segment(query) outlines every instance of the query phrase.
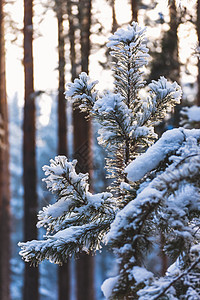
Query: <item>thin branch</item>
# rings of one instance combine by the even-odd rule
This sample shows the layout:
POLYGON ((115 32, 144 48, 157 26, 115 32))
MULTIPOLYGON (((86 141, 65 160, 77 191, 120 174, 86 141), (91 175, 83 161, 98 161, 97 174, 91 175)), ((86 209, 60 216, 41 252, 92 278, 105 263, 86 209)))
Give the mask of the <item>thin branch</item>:
POLYGON ((162 295, 163 297, 165 293, 173 284, 184 276, 188 274, 192 269, 196 267, 196 265, 200 263, 200 256, 190 267, 181 274, 171 281, 165 289, 164 287, 164 290, 155 297, 151 299, 154 300, 158 300, 162 295))

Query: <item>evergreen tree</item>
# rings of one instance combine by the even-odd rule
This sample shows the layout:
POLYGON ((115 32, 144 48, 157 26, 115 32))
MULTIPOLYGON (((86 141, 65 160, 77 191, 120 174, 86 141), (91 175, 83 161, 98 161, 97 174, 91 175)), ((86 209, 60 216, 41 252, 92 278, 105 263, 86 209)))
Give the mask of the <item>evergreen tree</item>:
POLYGON ((176 82, 170 83, 163 76, 147 85, 148 95, 144 98, 141 92, 145 85, 142 69, 147 63, 148 51, 144 34, 145 30, 140 28, 135 21, 127 29, 120 29, 111 36, 108 45, 112 50, 111 54, 115 59, 114 66, 115 88, 114 93, 106 92, 101 96, 95 88, 96 82, 91 82, 85 72, 80 74, 74 82, 67 85, 66 97, 71 98, 75 106, 98 120, 101 126, 98 139, 100 144, 105 147, 108 155, 107 166, 113 181, 112 185, 107 192, 93 194, 89 191, 88 174, 76 173, 76 160, 69 162, 65 156, 58 156, 50 162, 50 166, 43 166, 46 176, 45 181, 49 190, 57 195, 57 202, 44 208, 38 214, 38 227, 45 227, 47 231, 45 239, 40 241, 29 241, 25 243, 19 243, 22 249, 20 253, 25 261, 36 265, 45 259, 61 264, 70 256, 80 253, 87 253, 94 252, 101 247, 101 243, 108 242, 118 259, 119 273, 116 277, 107 279, 102 286, 103 292, 107 299, 138 299, 142 300, 163 299, 185 299, 184 297, 195 299, 200 296, 198 279, 200 258, 199 231, 199 221, 200 207, 199 203, 200 135, 200 130, 176 129, 167 132, 153 145, 157 137, 154 131, 154 126, 163 119, 171 107, 180 102, 181 90, 176 82), (147 253, 157 241, 161 232, 164 237, 165 243, 163 250, 166 254, 171 256, 173 263, 163 277, 158 278, 151 272, 145 268, 144 259, 147 253))

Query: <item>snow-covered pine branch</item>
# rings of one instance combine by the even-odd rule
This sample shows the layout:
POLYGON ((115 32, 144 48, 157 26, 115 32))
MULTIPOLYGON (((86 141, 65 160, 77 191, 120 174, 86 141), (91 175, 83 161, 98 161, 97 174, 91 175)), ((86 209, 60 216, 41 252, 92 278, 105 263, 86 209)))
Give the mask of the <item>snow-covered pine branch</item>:
POLYGON ((75 107, 79 107, 81 111, 85 112, 90 113, 96 100, 98 96, 98 91, 95 90, 95 85, 99 82, 97 81, 90 82, 90 77, 84 72, 82 72, 79 76, 79 78, 75 78, 74 83, 67 83, 66 86, 66 90, 65 94, 66 98, 71 98, 72 102, 74 103, 75 107))
POLYGON ((56 156, 55 160, 51 159, 50 166, 44 166, 43 169, 47 177, 44 180, 49 190, 57 195, 57 202, 44 208, 39 213, 37 226, 40 227, 44 226, 47 230, 46 240, 42 241, 35 241, 24 243, 19 243, 23 250, 20 253, 26 261, 33 263, 37 263, 45 259, 50 259, 57 263, 61 263, 66 260, 68 255, 74 254, 87 248, 87 251, 92 251, 99 247, 100 242, 107 231, 114 216, 116 207, 112 194, 107 192, 92 195, 89 191, 88 174, 76 173, 75 168, 76 164, 76 160, 69 162, 65 156, 56 156), (53 233, 55 235, 49 235, 53 233))
MULTIPOLYGON (((152 243, 155 242, 158 232, 162 232, 165 237, 166 244, 164 250, 169 255, 175 259, 181 259, 180 272, 193 263, 190 259, 191 246, 199 242, 199 237, 197 232, 200 228, 200 191, 199 187, 200 161, 200 130, 185 130, 182 128, 166 132, 156 143, 134 161, 125 169, 129 179, 135 181, 153 172, 167 159, 169 165, 157 175, 153 174, 154 178, 151 182, 148 177, 142 190, 142 185, 136 198, 127 204, 122 210, 118 212, 109 232, 106 237, 107 241, 111 244, 118 257, 120 268, 120 273, 115 281, 112 292, 109 299, 120 299, 127 295, 133 299, 150 300, 157 294, 161 293, 163 288, 173 279, 168 276, 158 280, 143 267, 143 259, 151 247, 152 243), (141 273, 149 274, 148 278, 141 276, 138 281, 138 266, 141 273)), ((168 293, 176 295, 176 291, 173 287, 168 293)))
POLYGON ((111 54, 115 59, 113 68, 115 80, 114 85, 114 89, 115 93, 108 92, 101 96, 94 90, 95 82, 91 82, 87 75, 83 72, 73 83, 67 84, 67 88, 66 97, 70 97, 75 105, 80 107, 81 110, 88 112, 97 119, 101 126, 99 132, 100 136, 98 140, 100 144, 104 146, 108 152, 107 165, 110 175, 114 180, 115 186, 125 179, 122 173, 122 169, 149 145, 153 143, 157 136, 154 132, 154 126, 165 117, 166 113, 175 105, 180 102, 181 90, 176 82, 170 83, 163 77, 149 84, 148 89, 150 90, 147 99, 140 99, 139 92, 146 84, 142 77, 143 72, 143 68, 147 63, 148 54, 147 41, 145 37, 145 29, 141 29, 135 21, 125 29, 119 29, 109 38, 110 42, 106 45, 112 50, 111 54))

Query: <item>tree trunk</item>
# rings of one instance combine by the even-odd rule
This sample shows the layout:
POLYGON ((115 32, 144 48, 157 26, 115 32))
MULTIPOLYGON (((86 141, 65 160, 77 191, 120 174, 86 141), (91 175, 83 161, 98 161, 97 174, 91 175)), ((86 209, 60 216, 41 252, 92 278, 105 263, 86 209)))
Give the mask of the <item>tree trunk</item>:
MULTIPOLYGON (((24 0, 24 61, 25 83, 25 93, 24 116, 24 121, 23 128, 24 132, 23 141, 23 166, 24 174, 23 172, 24 192, 24 240, 30 240, 37 239, 37 230, 36 226, 37 218, 37 203, 36 180, 36 153, 35 146, 36 148, 35 137, 35 108, 34 93, 33 62, 33 49, 32 45, 33 39, 33 26, 32 22, 33 12, 33 5, 32 0, 24 0)), ((31 267, 27 263, 25 266, 24 299, 35 300, 39 299, 38 286, 38 268, 31 267)))
POLYGON ((72 11, 72 7, 71 0, 67 0, 67 10, 69 25, 69 35, 70 49, 70 53, 71 71, 71 82, 72 80, 72 83, 77 76, 76 63, 76 59, 75 42, 75 29, 74 22, 75 16, 73 16, 72 11))
MULTIPOLYGON (((64 40, 63 17, 63 6, 62 1, 58 2, 57 10, 58 32, 58 44, 59 64, 58 68, 59 72, 59 76, 58 99, 58 155, 67 155, 67 129, 66 106, 66 102, 64 94, 65 84, 65 57, 64 40)), ((69 260, 62 265, 64 266, 59 266, 59 300, 70 300, 70 265, 69 260)))
MULTIPOLYGON (((176 1, 172 0, 170 4, 170 19, 169 42, 171 53, 168 54, 171 55, 173 59, 172 64, 172 68, 173 72, 171 73, 174 75, 167 77, 169 78, 173 81, 175 81, 179 82, 180 80, 180 68, 178 50, 178 29, 179 23, 177 20, 177 16, 176 1)), ((180 119, 180 110, 181 106, 180 105, 176 105, 174 109, 173 120, 173 126, 175 127, 179 127, 180 119)))
POLYGON ((4 0, 0 0, 0 122, 0 175, 0 246, 0 300, 9 300, 10 298, 9 286, 10 282, 10 272, 9 268, 10 250, 10 210, 9 205, 10 201, 9 178, 9 152, 8 129, 8 113, 6 91, 5 66, 5 52, 4 29, 4 21, 3 10, 4 0))
POLYGON ((131 0, 131 7, 132 17, 132 21, 136 21, 137 23, 138 17, 138 1, 140 0, 131 0))
MULTIPOLYGON (((197 3, 197 22, 196 26, 198 39, 198 45, 200 48, 200 0, 198 0, 197 3)), ((197 105, 200 106, 200 59, 198 59, 198 69, 197 84, 198 88, 197 97, 197 105)))
MULTIPOLYGON (((77 171, 84 173, 89 172, 91 176, 92 165, 91 146, 91 121, 86 121, 85 117, 86 115, 78 110, 75 110, 73 115, 74 135, 74 157, 78 160, 77 171)), ((76 262, 77 289, 77 300, 94 300, 94 258, 83 253, 78 257, 80 258, 76 262)), ((90 42, 91 11, 91 0, 79 0, 79 19, 80 33, 81 55, 81 67, 82 71, 88 73, 89 69, 90 42)))
POLYGON ((116 17, 115 4, 115 0, 113 0, 111 1, 112 11, 112 33, 113 33, 117 30, 118 26, 116 17))

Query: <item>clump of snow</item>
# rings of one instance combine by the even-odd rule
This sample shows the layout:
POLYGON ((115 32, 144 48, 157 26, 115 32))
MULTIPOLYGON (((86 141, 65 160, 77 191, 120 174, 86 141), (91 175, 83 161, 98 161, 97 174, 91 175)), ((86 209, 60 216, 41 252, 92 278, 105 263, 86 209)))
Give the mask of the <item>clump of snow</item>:
POLYGON ((195 105, 194 106, 185 108, 184 109, 183 111, 185 115, 187 115, 189 121, 192 122, 200 122, 200 107, 199 107, 195 105))
POLYGON ((69 192, 71 192, 71 185, 79 184, 79 189, 81 188, 87 191, 89 189, 88 178, 88 174, 83 174, 81 173, 77 174, 75 170, 75 167, 77 163, 77 160, 74 160, 71 162, 68 161, 67 157, 63 156, 56 156, 54 160, 52 158, 50 161, 50 166, 45 165, 42 169, 44 170, 47 177, 42 180, 46 182, 48 188, 52 193, 56 193, 62 190, 64 187, 69 189, 69 192), (65 181, 71 184, 65 185, 64 181, 65 181))
MULTIPOLYGON (((139 296, 139 300, 151 300, 156 299, 159 293, 167 287, 168 287, 171 282, 169 278, 163 277, 162 276, 159 280, 155 280, 152 285, 148 285, 138 291, 137 294, 139 296)), ((176 291, 173 286, 170 286, 166 292, 165 295, 166 296, 171 300, 178 300, 178 298, 176 296, 176 291)))
POLYGON ((160 139, 152 146, 145 153, 138 157, 125 168, 125 173, 127 173, 127 178, 131 181, 135 181, 139 180, 144 177, 145 173, 146 174, 157 167, 162 160, 166 157, 168 153, 178 149, 182 143, 184 139, 184 135, 182 129, 174 129, 164 133, 160 139))
POLYGON ((129 228, 133 228, 133 229, 137 227, 137 223, 140 218, 140 215, 142 211, 142 206, 145 206, 145 204, 150 203, 158 203, 162 197, 162 193, 156 189, 152 187, 149 186, 143 190, 137 197, 126 205, 123 209, 118 212, 115 218, 115 219, 111 225, 110 231, 107 234, 105 239, 107 243, 113 240, 114 240, 121 235, 121 230, 123 229, 127 230, 129 228), (133 219, 133 222, 130 223, 130 219, 129 218, 133 219))
POLYGON ((115 276, 117 277, 112 277, 105 280, 102 285, 101 288, 102 291, 106 299, 109 299, 112 294, 113 289, 117 282, 119 278, 119 276, 115 276))
MULTIPOLYGON (((72 199, 67 199, 64 197, 57 202, 53 204, 43 208, 43 210, 39 211, 38 216, 39 220, 43 220, 44 222, 44 218, 48 218, 50 216, 53 218, 57 218, 62 215, 69 210, 70 207, 73 203, 72 199)), ((38 229, 40 226, 40 222, 38 222, 37 225, 38 229)))
POLYGON ((138 126, 132 133, 133 138, 137 139, 138 137, 142 137, 142 136, 144 137, 148 135, 149 135, 150 131, 153 135, 153 131, 152 129, 154 128, 150 127, 142 126, 138 126))
POLYGON ((121 28, 116 31, 109 39, 111 41, 106 45, 109 47, 114 48, 114 46, 119 44, 119 42, 128 43, 132 42, 132 47, 135 47, 136 45, 134 42, 138 37, 139 36, 143 34, 146 30, 146 28, 142 29, 140 28, 136 22, 132 22, 132 26, 130 25, 125 29, 121 28))
POLYGON ((164 99, 166 96, 172 94, 174 99, 177 99, 177 103, 179 103, 181 98, 182 92, 179 85, 175 82, 171 83, 164 77, 162 75, 158 81, 153 80, 149 85, 149 87, 151 90, 151 91, 155 93, 157 98, 160 100, 164 99))
POLYGON ((155 169, 159 164, 163 160, 164 160, 167 155, 176 151, 180 148, 182 144, 185 140, 193 138, 198 139, 200 138, 200 130, 189 130, 181 128, 169 130, 163 133, 162 137, 143 154, 130 163, 125 169, 125 173, 127 173, 128 180, 133 181, 137 181, 141 179, 149 172, 155 169))
POLYGON ((136 282, 136 284, 141 284, 139 283, 144 282, 149 283, 150 280, 153 279, 154 276, 152 272, 149 271, 142 267, 136 266, 135 265, 131 271, 131 275, 132 274, 136 282))
POLYGON ((173 264, 168 267, 166 274, 168 276, 176 276, 180 275, 181 271, 179 267, 179 264, 177 259, 173 264))
POLYGON ((198 244, 193 246, 192 245, 190 252, 192 253, 196 253, 200 254, 200 244, 198 244))
POLYGON ((73 83, 67 83, 66 86, 66 91, 65 93, 66 97, 72 97, 76 98, 84 97, 86 96, 86 92, 88 92, 92 91, 94 87, 98 82, 99 81, 90 82, 90 77, 84 72, 82 72, 79 76, 79 78, 76 78, 73 83))
POLYGON ((130 113, 130 111, 126 105, 123 101, 124 98, 118 93, 119 94, 114 94, 110 92, 107 93, 101 98, 98 99, 94 105, 94 111, 96 110, 100 113, 108 113, 112 112, 114 113, 116 109, 117 108, 115 107, 120 105, 125 111, 125 113, 130 113))

